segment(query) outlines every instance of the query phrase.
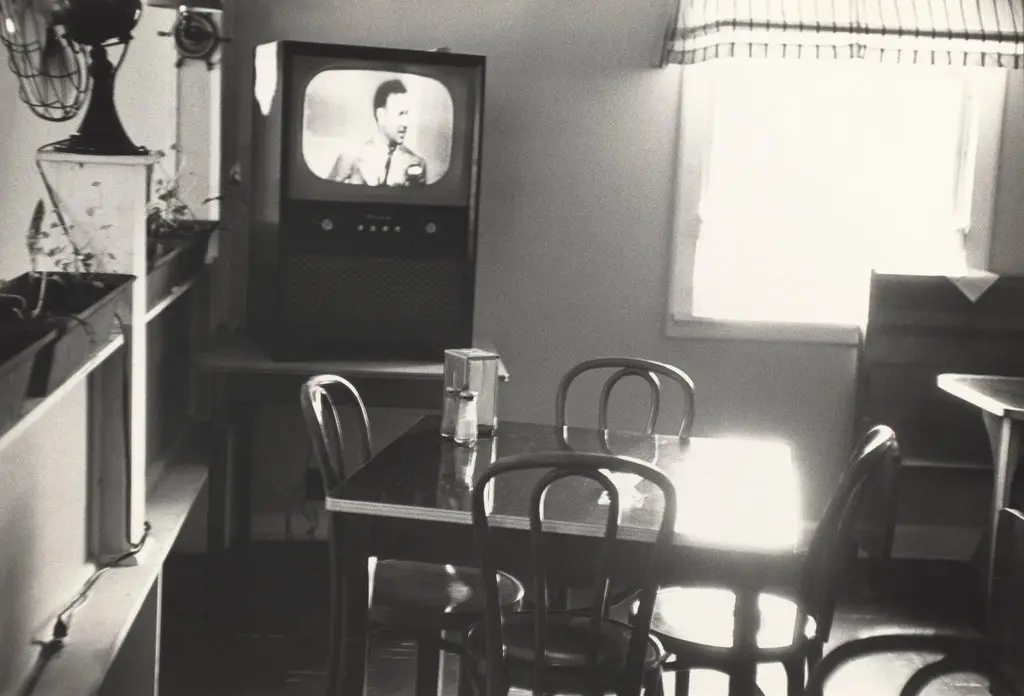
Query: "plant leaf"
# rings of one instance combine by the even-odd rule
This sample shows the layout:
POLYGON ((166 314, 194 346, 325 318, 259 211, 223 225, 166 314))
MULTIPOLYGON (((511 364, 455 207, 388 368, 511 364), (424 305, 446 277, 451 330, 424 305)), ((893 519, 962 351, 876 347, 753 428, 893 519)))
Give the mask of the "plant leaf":
POLYGON ((45 207, 42 199, 38 199, 34 208, 30 223, 30 228, 29 232, 32 237, 38 237, 41 231, 42 223, 45 212, 45 207))

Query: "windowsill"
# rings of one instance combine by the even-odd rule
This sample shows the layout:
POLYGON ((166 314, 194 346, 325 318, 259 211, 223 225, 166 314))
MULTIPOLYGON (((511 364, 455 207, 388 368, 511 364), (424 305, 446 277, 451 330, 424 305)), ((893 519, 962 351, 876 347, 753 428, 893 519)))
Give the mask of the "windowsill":
POLYGON ((708 340, 735 340, 823 344, 856 346, 860 344, 861 332, 860 326, 851 325, 739 321, 696 318, 677 319, 670 316, 666 324, 666 336, 674 338, 690 338, 708 340))

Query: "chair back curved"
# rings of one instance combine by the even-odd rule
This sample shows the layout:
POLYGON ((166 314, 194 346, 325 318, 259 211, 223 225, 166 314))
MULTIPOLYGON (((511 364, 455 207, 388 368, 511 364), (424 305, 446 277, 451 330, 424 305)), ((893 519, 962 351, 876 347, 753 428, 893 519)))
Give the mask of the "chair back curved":
POLYGON ((936 679, 953 674, 973 673, 989 680, 989 692, 1003 696, 1024 696, 1024 688, 1008 671, 1023 658, 1019 648, 978 636, 947 634, 906 633, 874 635, 846 642, 829 651, 811 670, 804 692, 805 696, 823 696, 824 686, 839 668, 855 660, 874 655, 901 653, 913 653, 915 659, 921 654, 935 654, 935 659, 919 667, 910 674, 900 692, 900 696, 920 696, 936 679))
POLYGON ((300 390, 300 401, 305 424, 324 485, 325 494, 345 480, 345 452, 356 451, 359 466, 369 460, 372 450, 372 445, 368 415, 364 404, 357 390, 348 380, 336 375, 322 374, 308 378, 300 390), (355 429, 349 428, 343 432, 341 416, 343 409, 355 415, 355 429), (353 451, 351 441, 353 434, 359 438, 353 451))
MULTIPOLYGON (((507 693, 509 676, 504 651, 503 621, 498 602, 495 556, 487 510, 487 487, 497 485, 499 477, 518 472, 532 472, 536 481, 529 499, 533 606, 533 656, 546 656, 547 622, 551 615, 548 599, 547 558, 544 523, 544 498, 550 486, 558 481, 574 478, 596 481, 608 498, 603 537, 596 560, 592 596, 584 615, 588 618, 587 643, 584 647, 587 666, 584 677, 597 672, 601 636, 600 629, 606 615, 612 552, 618 533, 620 502, 619 491, 606 472, 619 472, 637 475, 653 484, 662 491, 663 505, 640 593, 638 613, 630 634, 624 669, 619 684, 624 685, 619 696, 639 696, 650 639, 650 628, 661 565, 672 543, 676 516, 676 493, 673 483, 659 469, 635 459, 604 454, 573 452, 543 452, 508 456, 493 463, 475 483, 472 495, 472 518, 484 590, 486 696, 496 696, 507 693)), ((535 693, 543 692, 545 659, 535 659, 532 684, 535 693)))
POLYGON ((640 378, 649 386, 650 404, 645 430, 645 434, 651 434, 656 426, 661 404, 661 383, 659 377, 665 377, 676 382, 683 391, 684 407, 678 435, 682 439, 691 436, 695 414, 695 387, 691 378, 682 370, 672 365, 648 359, 629 357, 601 357, 579 363, 566 372, 559 383, 556 395, 556 425, 562 428, 566 426, 566 411, 568 391, 573 381, 585 372, 601 369, 612 369, 616 370, 605 381, 601 391, 598 410, 598 427, 605 432, 608 428, 608 408, 611 394, 616 384, 626 377, 633 376, 640 378))
POLYGON ((861 438, 811 538, 800 586, 800 615, 794 626, 794 641, 800 637, 795 633, 803 631, 806 615, 814 616, 821 640, 827 640, 830 633, 840 583, 844 573, 854 559, 856 551, 854 532, 868 482, 885 473, 888 468, 898 466, 900 456, 897 438, 893 430, 886 425, 875 425, 861 438))
MULTIPOLYGON (((900 494, 900 481, 899 462, 894 460, 886 467, 868 481, 863 496, 854 533, 856 545, 878 564, 879 568, 890 560, 895 538, 896 521, 900 494)), ((852 451, 851 466, 853 460, 876 435, 872 427, 862 434, 852 451)))

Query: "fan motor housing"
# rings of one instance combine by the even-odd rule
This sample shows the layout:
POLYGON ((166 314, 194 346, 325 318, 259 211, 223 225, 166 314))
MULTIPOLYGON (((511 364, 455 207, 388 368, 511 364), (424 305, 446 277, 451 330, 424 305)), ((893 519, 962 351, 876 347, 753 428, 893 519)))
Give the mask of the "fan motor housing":
POLYGON ((141 0, 58 0, 54 5, 53 21, 55 25, 61 26, 68 38, 83 45, 94 46, 115 39, 124 42, 130 40, 132 32, 141 17, 142 9, 141 0))

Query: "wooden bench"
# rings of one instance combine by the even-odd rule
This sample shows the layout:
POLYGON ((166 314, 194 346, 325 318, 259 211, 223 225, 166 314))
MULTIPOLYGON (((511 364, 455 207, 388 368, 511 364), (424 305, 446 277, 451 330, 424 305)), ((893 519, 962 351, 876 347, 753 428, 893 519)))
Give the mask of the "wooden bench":
POLYGON ((949 279, 942 276, 906 276, 874 273, 871 278, 868 318, 858 362, 855 433, 859 435, 876 422, 887 424, 897 432, 904 460, 896 487, 901 509, 900 518, 916 523, 974 526, 983 524, 988 505, 974 505, 974 499, 986 493, 991 469, 992 453, 988 435, 976 409, 940 390, 935 383, 938 374, 950 372, 1024 376, 1024 276, 1001 276, 974 302, 949 279))

